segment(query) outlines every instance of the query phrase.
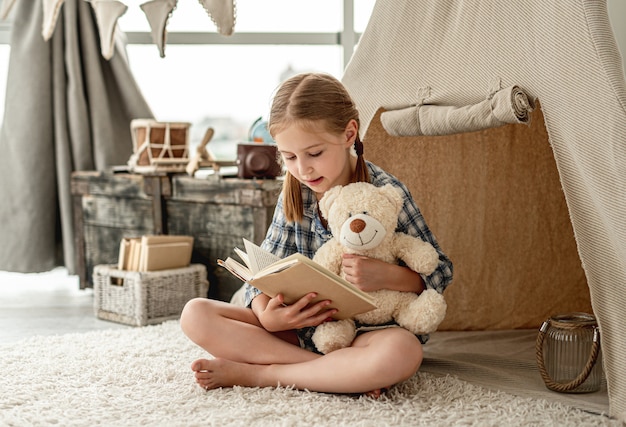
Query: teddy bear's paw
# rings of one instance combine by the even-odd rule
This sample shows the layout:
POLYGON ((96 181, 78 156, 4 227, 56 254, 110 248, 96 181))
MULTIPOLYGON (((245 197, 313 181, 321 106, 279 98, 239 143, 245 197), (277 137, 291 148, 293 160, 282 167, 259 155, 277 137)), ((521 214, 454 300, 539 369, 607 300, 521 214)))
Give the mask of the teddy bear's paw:
POLYGON ((403 260, 410 269, 417 272, 428 275, 432 274, 439 264, 439 255, 436 249, 429 243, 421 240, 417 238, 400 233, 396 233, 396 241, 399 242, 399 258, 403 260))
POLYGON ((421 294, 396 316, 396 322, 401 326, 416 334, 425 334, 434 332, 445 317, 447 305, 443 296, 434 289, 427 289, 421 294))
POLYGON ((312 337, 312 340, 318 350, 324 354, 327 354, 333 351, 350 346, 356 335, 356 330, 354 322, 351 320, 341 320, 323 323, 317 327, 312 337))
POLYGON ((418 271, 424 274, 428 275, 432 274, 437 267, 439 263, 439 254, 433 246, 426 242, 420 242, 421 244, 420 250, 415 252, 416 257, 414 261, 417 268, 415 271, 418 271))

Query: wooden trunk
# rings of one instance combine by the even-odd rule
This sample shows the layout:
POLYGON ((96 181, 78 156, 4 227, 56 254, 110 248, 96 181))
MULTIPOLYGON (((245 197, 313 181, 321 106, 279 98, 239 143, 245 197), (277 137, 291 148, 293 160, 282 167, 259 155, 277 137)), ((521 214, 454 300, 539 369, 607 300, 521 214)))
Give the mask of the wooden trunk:
POLYGON ((207 180, 192 178, 186 175, 174 175, 172 179, 172 196, 166 202, 167 227, 170 234, 182 234, 194 236, 195 241, 194 246, 193 261, 207 265, 210 288, 210 297, 222 300, 229 300, 233 293, 242 285, 241 281, 216 264, 217 259, 232 256, 234 246, 241 247, 245 238, 258 244, 262 241, 271 222, 278 195, 282 187, 282 181, 272 180, 251 180, 235 179, 207 180))
POLYGON ((193 263, 201 263, 207 266, 210 298, 227 301, 242 283, 216 264, 217 259, 233 255, 233 247, 242 245, 242 237, 260 244, 271 221, 276 201, 283 181, 275 180, 212 179, 196 179, 183 174, 152 175, 120 174, 87 171, 73 173, 71 182, 74 199, 75 228, 77 253, 77 267, 81 288, 93 287, 92 273, 95 265, 117 263, 120 239, 148 234, 181 234, 194 236, 193 263))

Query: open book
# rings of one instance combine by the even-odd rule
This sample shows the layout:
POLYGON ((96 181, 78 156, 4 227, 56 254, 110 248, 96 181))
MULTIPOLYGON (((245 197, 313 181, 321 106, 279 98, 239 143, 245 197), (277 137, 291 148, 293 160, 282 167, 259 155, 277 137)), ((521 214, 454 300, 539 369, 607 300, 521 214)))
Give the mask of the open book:
POLYGON ((280 293, 284 296, 284 302, 290 305, 308 293, 315 292, 319 295, 313 301, 331 300, 330 309, 335 307, 338 311, 332 318, 339 319, 349 318, 357 314, 366 312, 376 308, 371 296, 357 288, 346 280, 301 254, 297 253, 282 259, 252 243, 244 238, 245 252, 236 247, 234 250, 244 263, 244 265, 230 257, 224 261, 217 260, 218 264, 225 268, 235 276, 255 287, 267 295, 273 297, 280 293))

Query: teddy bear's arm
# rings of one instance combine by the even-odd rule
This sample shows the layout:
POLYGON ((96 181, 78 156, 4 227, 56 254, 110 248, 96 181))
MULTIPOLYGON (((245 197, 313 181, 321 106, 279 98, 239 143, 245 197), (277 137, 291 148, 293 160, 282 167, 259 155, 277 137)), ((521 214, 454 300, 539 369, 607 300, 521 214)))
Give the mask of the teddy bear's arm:
POLYGON ((434 272, 439 262, 439 254, 431 244, 420 239, 403 233, 395 233, 393 245, 397 258, 405 262, 408 267, 417 272, 428 275, 434 272))
POLYGON ((312 260, 336 274, 340 276, 342 261, 342 253, 343 253, 341 245, 333 238, 333 239, 327 242, 318 249, 312 260))

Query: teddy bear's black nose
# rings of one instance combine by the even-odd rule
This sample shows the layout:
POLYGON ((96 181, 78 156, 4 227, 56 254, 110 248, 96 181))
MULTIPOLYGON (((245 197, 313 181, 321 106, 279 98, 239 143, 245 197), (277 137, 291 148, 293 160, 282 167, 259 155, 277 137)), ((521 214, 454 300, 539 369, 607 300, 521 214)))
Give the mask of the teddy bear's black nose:
POLYGON ((350 230, 355 233, 361 233, 366 226, 366 225, 365 221, 361 219, 355 219, 351 221, 350 226, 350 230))

